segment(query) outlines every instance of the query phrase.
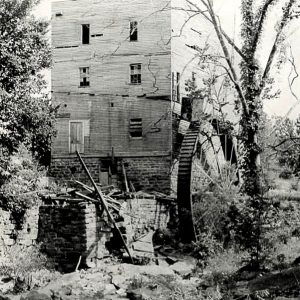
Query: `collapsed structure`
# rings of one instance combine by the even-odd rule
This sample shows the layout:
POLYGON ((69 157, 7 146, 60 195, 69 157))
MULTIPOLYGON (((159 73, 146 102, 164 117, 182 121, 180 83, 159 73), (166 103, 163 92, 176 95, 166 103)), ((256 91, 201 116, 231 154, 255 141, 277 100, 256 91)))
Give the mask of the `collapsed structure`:
MULTIPOLYGON (((121 0, 64 0, 52 3, 52 36, 53 58, 52 81, 52 99, 57 108, 57 136, 53 143, 50 175, 60 180, 76 180, 86 185, 84 192, 76 190, 44 203, 40 208, 39 215, 35 212, 34 230, 28 229, 21 243, 31 245, 37 240, 42 244, 42 248, 64 268, 74 270, 79 260, 87 264, 102 258, 106 251, 105 244, 113 239, 112 220, 102 211, 106 201, 112 211, 117 212, 117 222, 127 243, 133 242, 135 236, 141 237, 146 232, 167 226, 174 209, 176 202, 159 192, 176 195, 179 213, 191 222, 192 195, 200 189, 203 181, 207 179, 206 168, 217 169, 227 161, 235 164, 236 158, 234 142, 219 122, 219 117, 210 101, 201 97, 194 103, 185 89, 187 79, 196 86, 201 84, 202 70, 199 66, 199 47, 205 48, 201 35, 205 28, 199 23, 192 23, 188 12, 181 5, 186 1, 178 0, 132 0, 128 3, 121 0), (82 157, 99 189, 113 185, 113 189, 108 191, 104 202, 100 203, 94 189, 89 188, 90 182, 76 155, 77 150, 82 157), (133 192, 129 198, 128 193, 114 196, 114 187, 133 192), (204 122, 203 111, 209 118, 210 122, 204 122), (200 46, 194 46, 195 41, 200 46)), ((183 236, 188 240, 194 239, 195 234, 192 222, 183 236)), ((8 226, 7 245, 15 243, 10 237, 13 224, 3 225, 8 226)), ((136 239, 136 248, 145 247, 136 239)))

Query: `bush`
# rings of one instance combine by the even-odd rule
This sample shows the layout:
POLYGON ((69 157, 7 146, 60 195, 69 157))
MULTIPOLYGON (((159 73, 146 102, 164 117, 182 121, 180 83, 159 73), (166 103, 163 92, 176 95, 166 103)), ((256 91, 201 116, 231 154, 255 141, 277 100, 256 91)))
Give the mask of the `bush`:
POLYGON ((211 273, 214 277, 218 278, 217 274, 222 275, 219 277, 223 277, 226 278, 229 276, 233 275, 240 267, 242 263, 245 259, 247 257, 247 253, 240 251, 235 251, 235 249, 231 248, 227 249, 225 249, 221 251, 214 256, 209 258, 207 261, 207 265, 205 269, 207 273, 211 273))
POLYGON ((23 146, 21 146, 16 154, 2 158, 2 163, 0 169, 0 176, 2 180, 0 183, 0 207, 5 210, 10 211, 12 216, 15 220, 19 230, 22 226, 22 221, 26 210, 38 204, 39 200, 38 193, 45 188, 45 184, 40 179, 45 176, 45 170, 40 168, 37 162, 32 157, 28 150, 23 146))
POLYGON ((276 223, 278 219, 278 203, 265 197, 254 198, 240 194, 238 188, 232 184, 235 174, 230 168, 227 176, 221 175, 203 191, 194 197, 194 209, 195 223, 198 234, 198 241, 195 245, 195 250, 200 254, 200 258, 205 261, 201 263, 205 266, 209 258, 214 256, 219 252, 214 250, 222 248, 227 249, 233 247, 238 251, 245 251, 249 254, 248 259, 258 267, 268 256, 273 242, 266 234, 266 230, 271 230, 277 226, 276 223), (269 225, 270 229, 266 229, 269 225))
POLYGON ((57 277, 58 273, 54 272, 53 264, 46 255, 42 254, 38 246, 24 246, 16 244, 8 248, 7 247, 4 255, 0 259, 0 275, 5 277, 12 278, 14 282, 14 292, 18 293, 27 290, 37 286, 41 286, 49 282, 53 277, 57 277))
POLYGON ((290 179, 292 176, 293 175, 291 170, 287 169, 283 170, 279 175, 279 178, 286 179, 290 179))

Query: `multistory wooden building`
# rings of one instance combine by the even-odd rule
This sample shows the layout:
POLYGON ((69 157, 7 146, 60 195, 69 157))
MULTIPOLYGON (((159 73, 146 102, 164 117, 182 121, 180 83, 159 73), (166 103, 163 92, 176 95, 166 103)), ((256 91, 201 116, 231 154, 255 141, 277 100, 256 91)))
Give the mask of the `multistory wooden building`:
POLYGON ((52 146, 51 176, 66 179, 74 178, 83 179, 84 174, 75 153, 77 149, 84 158, 94 178, 103 184, 114 182, 121 183, 125 170, 129 181, 138 189, 170 192, 173 163, 173 146, 175 137, 173 125, 180 119, 182 100, 185 96, 184 82, 189 78, 193 78, 197 72, 197 63, 190 60, 194 52, 186 47, 186 42, 199 38, 198 30, 187 30, 191 34, 173 37, 174 27, 179 34, 183 32, 179 21, 171 8, 171 0, 112 0, 66 0, 52 3, 52 36, 53 58, 52 81, 52 98, 54 103, 59 106, 57 117, 57 136, 52 146))

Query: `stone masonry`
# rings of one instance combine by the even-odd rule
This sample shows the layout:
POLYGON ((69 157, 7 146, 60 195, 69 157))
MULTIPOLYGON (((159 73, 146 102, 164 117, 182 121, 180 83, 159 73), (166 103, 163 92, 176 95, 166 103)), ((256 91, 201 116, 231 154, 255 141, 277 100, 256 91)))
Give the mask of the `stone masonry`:
POLYGON ((37 239, 38 231, 38 220, 39 216, 38 211, 38 207, 34 207, 25 213, 23 225, 21 230, 16 231, 16 223, 11 217, 10 212, 0 209, 0 256, 4 250, 16 244, 24 246, 29 246, 35 244, 37 239))
MULTIPOLYGON (((128 181, 132 182, 136 190, 153 191, 157 191, 169 194, 171 186, 170 171, 171 165, 170 158, 165 156, 157 156, 155 157, 140 157, 120 158, 116 158, 116 172, 112 174, 112 184, 121 188, 123 188, 124 180, 121 164, 123 161, 126 171, 128 181)), ((71 157, 69 158, 56 158, 52 160, 49 175, 54 177, 60 182, 74 179, 86 183, 90 183, 77 157, 71 157)), ((98 158, 85 157, 83 156, 85 162, 92 176, 96 182, 99 182, 100 163, 102 159, 98 158)))
POLYGON ((41 243, 41 249, 47 253, 50 257, 54 259, 57 268, 63 271, 74 271, 80 259, 81 261, 81 266, 87 266, 92 267, 97 263, 97 259, 101 259, 107 252, 105 245, 112 235, 111 228, 102 212, 97 205, 84 203, 68 204, 65 206, 40 206, 39 231, 38 241, 41 243))

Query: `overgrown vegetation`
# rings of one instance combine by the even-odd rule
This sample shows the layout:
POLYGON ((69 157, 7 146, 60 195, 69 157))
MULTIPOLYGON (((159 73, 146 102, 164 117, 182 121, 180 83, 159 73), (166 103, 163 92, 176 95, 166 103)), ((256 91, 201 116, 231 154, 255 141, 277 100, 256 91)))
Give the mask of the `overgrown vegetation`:
POLYGON ((22 227, 23 218, 26 211, 39 203, 39 193, 49 187, 45 179, 46 172, 44 168, 39 166, 38 162, 33 158, 31 153, 27 150, 25 146, 21 145, 16 153, 6 156, 1 156, 0 175, 1 180, 0 185, 0 207, 5 210, 10 211, 13 218, 16 221, 17 229, 22 227))
POLYGON ((45 285, 52 280, 59 277, 59 273, 55 272, 53 263, 45 255, 41 253, 38 246, 22 246, 16 244, 8 248, 0 240, 0 244, 4 251, 0 261, 0 276, 13 281, 13 284, 11 292, 18 293, 22 292, 45 285))
POLYGON ((55 111, 46 92, 47 84, 41 71, 51 66, 51 56, 48 38, 48 22, 36 19, 32 14, 32 10, 39 1, 33 0, 3 0, 0 4, 0 121, 0 207, 7 210, 11 211, 13 218, 21 225, 24 212, 38 202, 38 190, 43 189, 41 179, 45 173, 38 165, 49 165, 51 141, 55 133, 54 125, 55 111))
POLYGON ((36 19, 31 13, 32 9, 39 2, 35 0, 2 0, 0 4, 0 80, 0 139, 1 155, 10 154, 14 153, 22 142, 42 164, 48 164, 49 160, 51 139, 55 133, 54 126, 55 111, 51 104, 50 100, 46 93, 46 82, 41 73, 42 70, 50 67, 51 61, 50 47, 47 35, 48 29, 48 23, 44 21, 36 19))

